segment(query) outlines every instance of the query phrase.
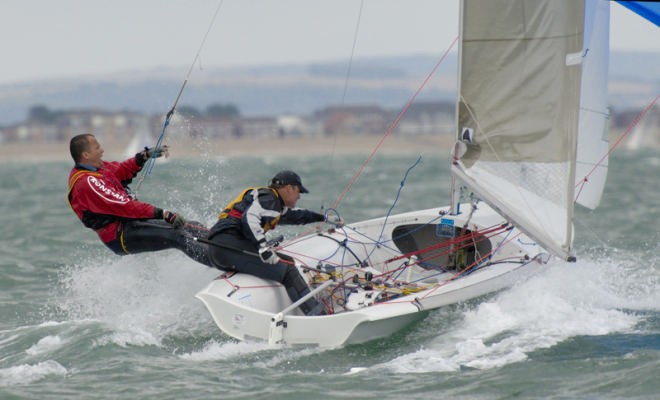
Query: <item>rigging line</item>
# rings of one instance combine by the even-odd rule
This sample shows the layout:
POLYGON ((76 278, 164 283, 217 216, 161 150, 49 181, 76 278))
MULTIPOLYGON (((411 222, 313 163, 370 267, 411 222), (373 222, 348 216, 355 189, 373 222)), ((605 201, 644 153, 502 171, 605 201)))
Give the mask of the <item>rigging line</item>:
POLYGON ((353 185, 366 166, 368 164, 387 138, 391 135, 395 128, 417 97, 421 92, 440 65, 444 60, 459 38, 456 37, 436 64, 400 113, 388 129, 374 149, 356 173, 335 202, 332 208, 337 208, 338 205, 353 185))
POLYGON ((156 155, 162 144, 166 131, 167 127, 185 88, 190 77, 193 69, 199 58, 205 43, 223 4, 225 0, 221 0, 216 9, 210 22, 188 71, 171 108, 167 113, 160 135, 154 148, 155 150, 147 161, 141 175, 136 188, 134 192, 137 194, 137 191, 146 177, 150 175, 155 163, 156 155))
POLYGON ((457 272, 449 278, 437 284, 437 286, 432 289, 421 298, 425 298, 429 296, 438 289, 443 286, 467 274, 474 267, 484 262, 495 253, 498 249, 502 247, 507 243, 513 240, 523 233, 520 232, 508 240, 503 241, 500 246, 497 247, 486 254, 480 259, 476 259, 472 264, 468 265, 460 271, 457 272))
MULTIPOLYGON (((478 244, 489 242, 491 238, 497 236, 502 232, 493 232, 495 233, 472 238, 479 240, 472 243, 469 242, 469 238, 460 242, 452 249, 447 246, 439 247, 436 250, 440 250, 434 254, 424 254, 429 253, 434 250, 423 250, 414 255, 420 255, 414 263, 408 263, 406 267, 412 267, 416 265, 426 270, 434 269, 435 270, 440 269, 441 271, 448 272, 455 268, 460 268, 460 266, 455 262, 448 260, 444 263, 440 263, 438 259, 452 254, 459 250, 467 249, 471 246, 475 245, 475 251, 478 244)), ((475 252, 474 263, 469 265, 473 266, 483 261, 489 260, 494 253, 492 251, 488 257, 478 255, 476 251, 475 252)), ((511 231, 509 230, 508 236, 511 231)), ((468 266, 466 261, 466 266, 468 266)))
POLYGON ((611 154, 622 142, 632 131, 632 130, 655 104, 660 98, 660 94, 659 93, 646 107, 627 128, 624 132, 616 141, 605 154, 580 181, 575 185, 581 187, 576 196, 576 201, 579 196, 584 185, 588 180, 589 176, 594 173, 594 172, 611 154))
MULTIPOLYGON (((401 182, 395 198, 384 219, 382 226, 381 231, 376 242, 375 243, 377 246, 381 244, 381 242, 385 228, 387 224, 388 219, 392 212, 395 206, 399 199, 401 193, 405 184, 407 178, 412 169, 416 167, 422 160, 421 154, 414 163, 407 169, 401 182)), ((376 245, 372 250, 369 256, 376 250, 376 245)))
MULTIPOLYGON (((352 71, 352 66, 357 45, 358 36, 359 30, 361 23, 361 19, 363 10, 364 0, 361 0, 359 11, 354 33, 352 47, 350 55, 345 78, 341 104, 343 106, 345 105, 345 101, 348 88, 348 84, 352 71)), ((334 158, 336 153, 337 141, 337 135, 335 132, 331 151, 330 170, 334 170, 334 158)), ((329 181, 326 180, 325 186, 326 186, 324 193, 329 193, 328 189, 329 181)), ((321 206, 321 210, 325 209, 323 203, 321 206)))
POLYGON ((352 65, 356 48, 358 37, 359 29, 361 21, 362 14, 364 2, 364 0, 362 0, 360 4, 360 8, 359 10, 358 17, 354 33, 353 42, 350 56, 345 79, 342 98, 342 105, 344 105, 347 92, 348 88, 348 83, 352 70, 352 65))
MULTIPOLYGON (((421 255, 436 250, 451 246, 452 245, 459 245, 477 236, 487 238, 497 235, 507 230, 512 230, 505 224, 497 224, 480 230, 476 230, 466 234, 447 239, 443 241, 399 255, 384 261, 384 263, 388 263, 411 257, 414 255, 421 255)), ((469 246, 469 242, 465 245, 469 246)))
POLYGON ((398 236, 394 237, 387 241, 379 241, 371 237, 366 235, 365 233, 350 227, 351 226, 344 226, 342 229, 347 237, 352 243, 359 244, 366 246, 369 244, 377 244, 382 247, 384 247, 394 252, 401 252, 398 248, 390 246, 385 243, 390 242, 394 242, 398 239, 405 236, 410 235, 420 230, 429 225, 432 225, 436 220, 443 218, 440 216, 438 216, 423 224, 420 224, 420 226, 398 236), (351 231, 354 235, 350 237, 346 230, 351 231), (364 238, 363 240, 358 239, 357 236, 364 238))

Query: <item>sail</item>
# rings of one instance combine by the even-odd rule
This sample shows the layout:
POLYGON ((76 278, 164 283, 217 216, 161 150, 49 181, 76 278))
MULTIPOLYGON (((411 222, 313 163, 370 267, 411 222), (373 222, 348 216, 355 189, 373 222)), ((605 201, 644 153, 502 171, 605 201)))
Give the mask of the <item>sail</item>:
POLYGON ((652 2, 648 1, 616 1, 621 5, 627 8, 651 22, 660 27, 660 2, 656 1, 652 2))
POLYGON ((584 18, 584 3, 572 0, 464 0, 461 5, 461 18, 459 60, 459 95, 457 107, 457 136, 464 150, 457 154, 451 171, 455 177, 552 253, 565 258, 572 257, 572 222, 575 187, 575 164, 579 115, 584 18))
POLYGON ((149 119, 145 117, 138 120, 136 124, 135 134, 127 146, 124 151, 124 157, 130 157, 141 151, 146 147, 152 146, 155 141, 152 139, 151 134, 149 123, 149 119))
POLYGON ((609 1, 595 0, 585 2, 585 21, 583 59, 578 141, 576 168, 576 193, 575 200, 580 204, 593 210, 599 205, 606 181, 608 165, 607 157, 609 146, 608 136, 609 126, 609 111, 607 105, 607 87, 609 56, 609 15, 610 5, 609 1))

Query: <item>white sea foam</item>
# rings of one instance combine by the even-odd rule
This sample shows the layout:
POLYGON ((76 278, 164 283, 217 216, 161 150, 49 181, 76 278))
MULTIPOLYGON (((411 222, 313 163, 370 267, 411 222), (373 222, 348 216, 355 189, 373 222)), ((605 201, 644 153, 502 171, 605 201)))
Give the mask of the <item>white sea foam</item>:
POLYGON ((99 263, 90 261, 83 265, 69 267, 62 275, 61 279, 63 287, 59 306, 72 320, 91 319, 102 322, 111 332, 101 343, 111 342, 121 346, 130 345, 159 345, 164 336, 194 329, 208 324, 208 315, 200 302, 194 298, 194 294, 218 273, 187 259, 184 255, 173 250, 154 254, 142 254, 113 259, 99 263))
POLYGON ((642 317, 634 312, 629 312, 631 308, 658 305, 654 280, 647 280, 648 286, 640 287, 638 277, 625 273, 620 261, 600 262, 585 260, 574 264, 563 263, 524 283, 501 293, 494 298, 462 313, 462 319, 449 332, 432 339, 424 348, 385 363, 383 367, 399 372, 453 371, 463 367, 487 369, 525 360, 530 352, 551 347, 574 336, 604 335, 635 330, 642 317))
POLYGON ((53 360, 48 360, 34 364, 25 364, 4 369, 0 369, 0 386, 6 386, 25 385, 39 380, 50 375, 63 376, 67 374, 67 369, 57 362, 53 360))
POLYGON ((179 357, 186 360, 195 361, 203 361, 224 360, 230 358, 259 352, 274 348, 265 343, 241 342, 228 342, 220 343, 214 340, 212 340, 206 344, 202 350, 197 351, 193 351, 189 353, 181 354, 179 357))
POLYGON ((179 355, 181 359, 195 362, 206 361, 222 361, 242 359, 241 363, 248 362, 252 367, 266 369, 277 368, 283 364, 287 365, 296 361, 325 351, 325 349, 314 347, 303 347, 291 348, 280 345, 273 345, 263 342, 253 342, 247 341, 233 342, 219 342, 215 340, 210 340, 202 349, 179 355), (249 358, 249 362, 244 360, 249 358))
POLYGON ((35 344, 26 350, 27 355, 37 355, 49 352, 57 349, 62 347, 65 342, 60 336, 54 335, 50 335, 41 339, 35 344))
POLYGON ((351 367, 348 372, 343 375, 350 375, 357 374, 364 371, 366 371, 369 369, 366 367, 351 367))

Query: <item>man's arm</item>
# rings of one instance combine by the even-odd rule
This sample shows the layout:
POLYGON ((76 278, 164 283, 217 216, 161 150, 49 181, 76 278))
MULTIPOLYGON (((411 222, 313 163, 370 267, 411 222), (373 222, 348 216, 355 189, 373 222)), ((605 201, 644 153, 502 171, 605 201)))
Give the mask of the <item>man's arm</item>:
POLYGON ((284 212, 279 222, 284 225, 299 225, 311 223, 316 222, 321 222, 325 220, 325 218, 322 214, 309 210, 295 208, 297 209, 289 209, 284 212))
POLYGON ((137 174, 142 168, 137 162, 136 157, 132 157, 122 162, 104 162, 103 169, 107 170, 116 176, 120 182, 126 181, 134 178, 137 174))

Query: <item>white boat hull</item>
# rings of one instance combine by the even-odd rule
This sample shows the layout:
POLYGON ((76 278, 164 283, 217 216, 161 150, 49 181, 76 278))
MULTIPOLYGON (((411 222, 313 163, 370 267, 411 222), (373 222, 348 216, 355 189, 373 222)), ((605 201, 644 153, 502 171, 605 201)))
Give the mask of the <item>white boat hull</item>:
MULTIPOLYGON (((426 241, 435 236, 436 243, 445 240, 442 230, 448 226, 463 227, 469 210, 457 216, 441 215, 447 209, 431 209, 353 224, 341 230, 324 232, 300 238, 283 246, 283 252, 292 256, 300 265, 334 271, 335 275, 346 279, 324 283, 327 287, 315 296, 327 304, 329 314, 320 316, 305 316, 296 308, 287 310, 291 303, 282 285, 253 276, 239 273, 224 273, 195 296, 205 304, 219 328, 228 335, 241 340, 255 340, 288 345, 314 345, 330 347, 359 343, 389 336, 425 316, 427 311, 468 300, 506 288, 547 266, 547 257, 538 257, 543 251, 528 238, 514 229, 503 230, 475 247, 477 252, 487 250, 493 254, 483 256, 484 264, 468 273, 453 269, 436 268, 410 262, 410 258, 396 259, 407 252, 412 252, 411 244, 426 241), (375 237, 382 232, 379 242, 346 242, 345 238, 375 237), (384 280, 363 278, 365 272, 390 277, 384 280), (357 283, 346 278, 352 275, 360 276, 357 283), (400 237, 409 237, 407 242, 400 237)), ((485 205, 474 211, 468 226, 474 232, 484 231, 505 221, 485 205)), ((318 286, 319 273, 301 269, 312 287, 318 286)), ((436 250, 434 265, 446 264, 450 259, 436 250)), ((479 257, 467 255, 469 262, 479 257)))

